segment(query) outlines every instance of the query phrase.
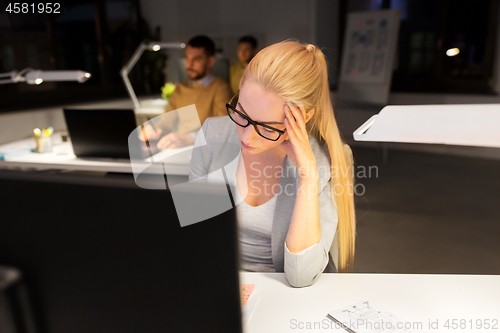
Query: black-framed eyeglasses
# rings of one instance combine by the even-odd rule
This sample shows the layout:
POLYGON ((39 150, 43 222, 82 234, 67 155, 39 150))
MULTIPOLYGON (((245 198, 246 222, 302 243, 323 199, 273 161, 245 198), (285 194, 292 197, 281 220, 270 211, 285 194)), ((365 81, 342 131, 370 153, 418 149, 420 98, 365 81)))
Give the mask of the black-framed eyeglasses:
POLYGON ((262 137, 268 140, 272 141, 276 141, 287 131, 280 130, 265 124, 251 120, 247 115, 240 111, 236 109, 238 98, 238 94, 236 94, 226 106, 227 111, 230 119, 238 125, 245 128, 251 124, 253 125, 256 132, 262 137))

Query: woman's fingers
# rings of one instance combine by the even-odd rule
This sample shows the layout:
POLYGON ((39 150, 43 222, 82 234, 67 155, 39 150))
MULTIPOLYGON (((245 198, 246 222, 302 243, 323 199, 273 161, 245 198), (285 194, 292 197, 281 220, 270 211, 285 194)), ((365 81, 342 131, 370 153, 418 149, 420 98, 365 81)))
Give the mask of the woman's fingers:
MULTIPOLYGON (((285 115, 289 125, 287 128, 287 130, 289 133, 293 131, 293 134, 296 140, 297 139, 304 140, 304 131, 301 127, 297 122, 298 114, 295 117, 291 110, 294 107, 290 107, 287 103, 286 105, 285 110, 285 115)), ((285 122, 286 124, 286 119, 285 122)))
POLYGON ((297 125, 296 120, 293 114, 289 105, 287 103, 285 106, 285 112, 286 120, 284 121, 288 120, 289 125, 295 130, 297 130, 297 125))
POLYGON ((295 127, 294 128, 294 124, 296 127, 295 121, 293 118, 293 117, 289 111, 287 109, 285 112, 286 117, 285 120, 285 126, 290 140, 293 144, 296 140, 298 140, 295 127))
POLYGON ((287 102, 287 106, 289 106, 289 111, 291 112, 295 119, 299 127, 302 131, 303 132, 305 132, 305 126, 304 113, 305 113, 303 109, 302 110, 299 106, 292 104, 288 104, 287 102))

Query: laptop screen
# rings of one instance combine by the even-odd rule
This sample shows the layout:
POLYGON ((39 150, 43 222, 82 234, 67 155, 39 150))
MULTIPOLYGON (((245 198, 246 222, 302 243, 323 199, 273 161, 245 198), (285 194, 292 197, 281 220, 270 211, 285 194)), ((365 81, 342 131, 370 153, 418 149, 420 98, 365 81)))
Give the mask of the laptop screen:
MULTIPOLYGON (((103 158, 129 159, 129 136, 138 126, 135 115, 134 110, 130 109, 64 109, 64 114, 69 135, 73 146, 74 154, 80 158, 92 157, 103 158)), ((137 140, 136 145, 139 145, 135 151, 142 151, 142 158, 146 158, 158 152, 155 142, 150 142, 150 148, 153 150, 148 151, 144 142, 137 140)))

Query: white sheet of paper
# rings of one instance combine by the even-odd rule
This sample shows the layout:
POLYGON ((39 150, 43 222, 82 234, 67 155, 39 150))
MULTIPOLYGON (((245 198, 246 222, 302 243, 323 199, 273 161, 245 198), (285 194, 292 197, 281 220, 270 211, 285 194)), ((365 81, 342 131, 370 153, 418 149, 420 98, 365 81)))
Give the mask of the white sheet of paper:
POLYGON ((172 148, 166 149, 156 154, 151 157, 152 161, 149 158, 144 161, 149 162, 157 163, 162 162, 169 164, 188 164, 191 158, 192 151, 194 146, 190 144, 190 146, 181 147, 177 148, 172 148))
POLYGON ((254 291, 247 301, 246 305, 242 306, 242 321, 243 325, 246 325, 249 321, 258 301, 259 297, 260 296, 254 292, 256 291, 254 291))
POLYGON ((347 331, 353 333, 402 333, 421 332, 425 323, 422 323, 422 327, 418 327, 414 322, 405 320, 400 317, 395 315, 381 306, 369 300, 364 300, 329 313, 329 315, 335 319, 338 326, 343 328, 347 331))

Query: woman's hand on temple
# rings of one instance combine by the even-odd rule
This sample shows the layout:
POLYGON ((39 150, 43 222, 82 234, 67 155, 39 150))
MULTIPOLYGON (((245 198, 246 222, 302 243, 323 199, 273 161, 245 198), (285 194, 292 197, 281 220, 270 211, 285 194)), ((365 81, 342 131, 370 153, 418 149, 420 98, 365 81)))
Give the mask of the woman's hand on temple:
POLYGON ((285 124, 288 135, 288 139, 284 141, 281 145, 290 159, 298 168, 301 178, 317 179, 318 175, 316 160, 310 144, 306 128, 305 115, 305 110, 303 106, 301 107, 295 105, 291 105, 287 103, 284 107, 285 117, 285 124))

